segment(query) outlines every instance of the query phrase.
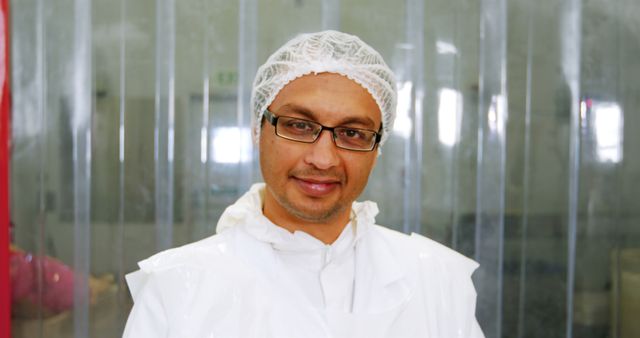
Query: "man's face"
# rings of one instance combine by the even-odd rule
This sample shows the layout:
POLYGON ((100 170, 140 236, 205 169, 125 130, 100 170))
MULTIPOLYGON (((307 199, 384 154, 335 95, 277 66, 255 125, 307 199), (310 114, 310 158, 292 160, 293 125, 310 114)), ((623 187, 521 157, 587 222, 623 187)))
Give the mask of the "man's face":
MULTIPOLYGON (((314 143, 302 143, 278 137, 275 133, 275 127, 264 121, 260 137, 260 162, 263 177, 267 186, 266 199, 273 198, 276 210, 268 210, 272 213, 289 214, 283 216, 316 223, 325 223, 349 213, 352 202, 359 196, 366 185, 370 173, 376 161, 377 149, 367 152, 359 152, 337 148, 332 139, 331 131, 323 131, 314 143)), ((323 73, 315 75, 306 75, 291 82, 281 90, 268 109, 277 116, 289 116, 317 122, 328 127, 343 126, 378 131, 381 124, 381 114, 378 106, 370 94, 357 83, 343 76, 332 73, 323 73)))

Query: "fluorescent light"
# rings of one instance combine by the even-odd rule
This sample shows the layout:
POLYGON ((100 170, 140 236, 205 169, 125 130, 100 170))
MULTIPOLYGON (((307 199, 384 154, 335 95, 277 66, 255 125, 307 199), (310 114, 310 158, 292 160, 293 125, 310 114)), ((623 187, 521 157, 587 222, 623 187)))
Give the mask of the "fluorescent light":
POLYGON ((506 104, 503 95, 494 95, 491 100, 491 104, 490 104, 487 117, 488 121, 488 125, 491 132, 495 133, 501 136, 504 134, 504 130, 506 121, 506 104))
POLYGON ((439 41, 436 42, 436 47, 438 54, 456 54, 459 52, 458 51, 455 45, 449 42, 439 40, 439 41))
POLYGON ((394 132, 404 138, 410 138, 412 131, 412 125, 411 114, 413 102, 412 91, 412 81, 405 81, 398 84, 397 114, 393 128, 394 132))
POLYGON ((252 149, 250 128, 244 127, 219 127, 213 129, 213 135, 211 151, 211 157, 213 161, 219 163, 236 164, 242 162, 248 162, 251 158, 251 153, 252 149))
POLYGON ((442 88, 439 93, 438 124, 438 133, 440 142, 444 145, 449 146, 455 145, 459 139, 459 135, 462 107, 462 96, 458 91, 447 88, 442 88))
POLYGON ((623 156, 622 150, 623 144, 623 120, 622 111, 619 105, 614 102, 600 102, 593 100, 591 106, 593 127, 595 135, 596 151, 597 157, 600 162, 609 163, 617 163, 621 161, 623 156))
POLYGON ((207 143, 208 139, 207 130, 206 126, 201 128, 200 143, 200 155, 201 163, 204 164, 207 162, 207 143))

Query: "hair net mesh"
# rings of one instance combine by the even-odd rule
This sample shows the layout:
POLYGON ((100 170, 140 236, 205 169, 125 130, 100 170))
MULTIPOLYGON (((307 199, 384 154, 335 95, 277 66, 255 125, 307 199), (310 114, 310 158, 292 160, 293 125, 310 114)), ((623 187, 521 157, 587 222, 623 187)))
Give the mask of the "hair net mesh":
POLYGON ((254 82, 251 98, 251 104, 254 116, 254 131, 256 138, 259 137, 261 120, 265 109, 269 106, 283 87, 295 79, 308 74, 325 72, 336 73, 346 76, 359 84, 369 92, 379 107, 382 115, 383 129, 381 144, 387 139, 394 122, 396 111, 396 84, 394 74, 384 61, 380 54, 356 36, 336 31, 329 30, 315 33, 302 34, 289 41, 268 58, 267 62, 258 69, 254 82))

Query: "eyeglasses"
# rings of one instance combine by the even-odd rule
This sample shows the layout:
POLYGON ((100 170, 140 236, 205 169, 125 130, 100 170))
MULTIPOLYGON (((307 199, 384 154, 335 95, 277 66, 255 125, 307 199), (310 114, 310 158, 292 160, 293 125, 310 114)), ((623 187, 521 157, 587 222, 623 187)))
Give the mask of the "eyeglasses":
POLYGON ((277 116, 268 110, 264 110, 264 115, 267 121, 274 126, 276 135, 289 140, 306 143, 313 143, 318 139, 323 130, 331 131, 334 144, 339 148, 355 151, 372 151, 380 141, 381 137, 382 125, 378 132, 370 130, 345 127, 327 127, 312 121, 285 116, 277 116))

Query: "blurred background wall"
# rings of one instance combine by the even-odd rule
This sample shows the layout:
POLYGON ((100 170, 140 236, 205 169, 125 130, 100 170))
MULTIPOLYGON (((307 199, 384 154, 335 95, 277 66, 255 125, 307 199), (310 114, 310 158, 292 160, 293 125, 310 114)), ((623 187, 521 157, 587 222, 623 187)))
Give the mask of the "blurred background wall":
POLYGON ((16 262, 30 272, 17 275, 13 285, 22 285, 29 297, 14 295, 13 337, 120 337, 131 303, 123 275, 136 269, 136 262, 156 252, 212 235, 220 212, 260 178, 256 150, 251 142, 249 100, 252 80, 258 66, 281 44, 300 33, 334 28, 357 35, 377 49, 397 73, 399 94, 398 119, 363 197, 379 202, 378 223, 406 232, 420 232, 481 262, 474 278, 479 297, 477 315, 487 337, 640 337, 640 290, 640 134, 633 129, 640 125, 640 2, 633 0, 407 0, 403 1, 363 0, 133 0, 14 0, 10 3, 13 109, 12 123, 11 196, 12 232, 16 262))

